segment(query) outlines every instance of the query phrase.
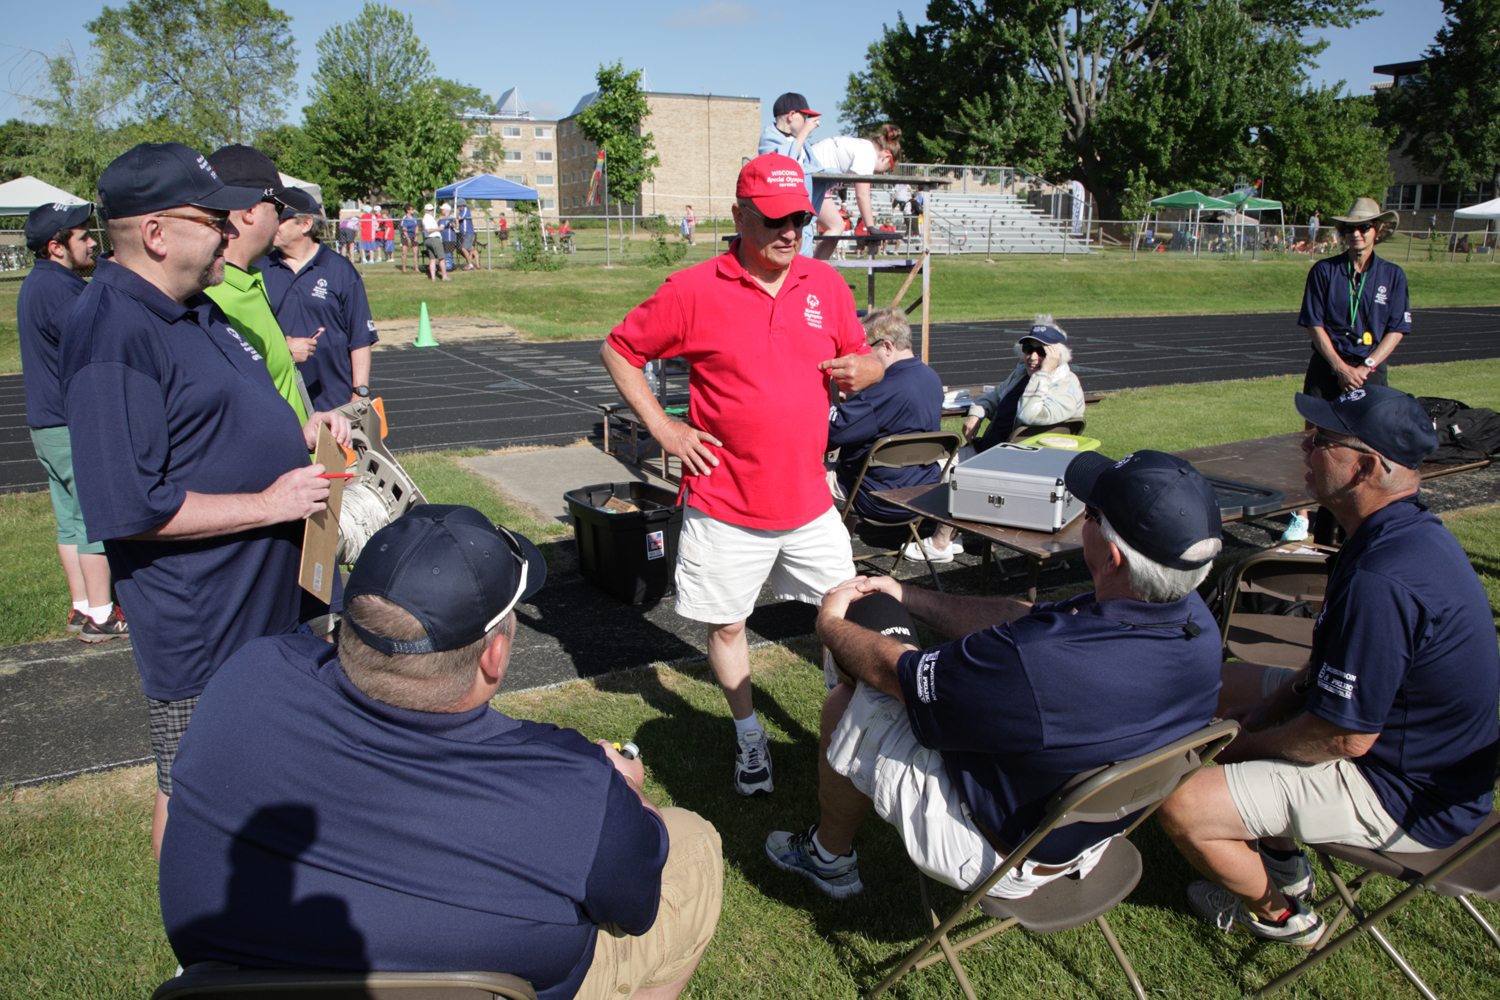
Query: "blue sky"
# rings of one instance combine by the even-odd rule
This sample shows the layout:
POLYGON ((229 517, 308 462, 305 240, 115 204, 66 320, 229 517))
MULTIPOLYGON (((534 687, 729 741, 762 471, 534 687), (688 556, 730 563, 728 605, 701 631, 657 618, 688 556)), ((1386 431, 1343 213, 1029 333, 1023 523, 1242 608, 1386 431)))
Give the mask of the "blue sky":
MULTIPOLYGON (((439 63, 440 73, 496 95, 514 85, 538 117, 566 114, 581 96, 593 89, 593 74, 600 63, 623 59, 628 68, 643 68, 651 90, 760 96, 767 117, 774 97, 787 90, 801 91, 815 108, 828 113, 827 135, 837 132, 835 103, 842 97, 849 72, 862 68, 867 45, 903 10, 911 21, 920 21, 926 4, 885 0, 821 0, 805 9, 788 0, 771 4, 718 0, 640 0, 628 5, 587 0, 562 4, 496 3, 479 0, 387 0, 413 15, 419 34, 439 63)), ((1368 93, 1372 66, 1420 57, 1443 20, 1440 0, 1378 0, 1373 5, 1386 13, 1353 29, 1319 32, 1332 43, 1312 75, 1317 82, 1346 80, 1351 91, 1368 93)), ((37 61, 26 50, 52 52, 68 42, 83 56, 90 38, 83 25, 104 7, 98 0, 53 0, 25 3, 7 3, 5 37, 0 52, 0 120, 26 115, 26 105, 14 96, 34 84, 29 78, 37 61)), ((271 1, 294 14, 293 30, 300 58, 299 91, 290 117, 298 121, 316 60, 315 41, 329 25, 354 18, 363 0, 271 1)))

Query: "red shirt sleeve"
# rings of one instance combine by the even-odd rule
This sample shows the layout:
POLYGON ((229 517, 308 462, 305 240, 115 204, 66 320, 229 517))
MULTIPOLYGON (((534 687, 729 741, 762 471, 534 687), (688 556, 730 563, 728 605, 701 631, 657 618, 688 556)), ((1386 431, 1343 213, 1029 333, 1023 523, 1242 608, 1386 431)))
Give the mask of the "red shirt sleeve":
POLYGON ((635 367, 643 367, 648 361, 680 355, 684 350, 688 331, 682 308, 681 294, 670 277, 649 299, 631 311, 609 336, 607 342, 618 353, 635 367))

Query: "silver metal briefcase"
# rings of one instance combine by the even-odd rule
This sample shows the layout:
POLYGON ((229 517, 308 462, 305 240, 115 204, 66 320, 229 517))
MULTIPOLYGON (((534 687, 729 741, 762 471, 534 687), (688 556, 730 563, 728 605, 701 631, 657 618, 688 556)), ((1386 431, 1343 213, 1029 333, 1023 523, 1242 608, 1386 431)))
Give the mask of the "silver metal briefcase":
POLYGON ((1064 485, 1065 470, 1080 452, 1009 443, 1001 443, 956 466, 950 480, 950 514, 956 518, 1044 532, 1057 532, 1084 511, 1084 504, 1069 493, 1064 485))

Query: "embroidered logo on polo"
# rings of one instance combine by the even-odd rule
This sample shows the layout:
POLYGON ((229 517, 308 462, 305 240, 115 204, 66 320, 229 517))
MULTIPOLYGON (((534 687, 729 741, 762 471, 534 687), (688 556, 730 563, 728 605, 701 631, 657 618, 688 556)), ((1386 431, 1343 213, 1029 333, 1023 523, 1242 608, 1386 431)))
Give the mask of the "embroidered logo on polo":
POLYGON ((376 325, 372 319, 367 321, 367 327, 368 331, 374 333, 376 330, 376 325))
POLYGON ((1375 300, 1376 304, 1387 305, 1387 286, 1382 285, 1378 287, 1375 300))
POLYGON ((1354 402, 1363 399, 1367 392, 1362 388, 1357 388, 1349 391, 1339 397, 1338 402, 1354 402))
POLYGON ((328 283, 326 279, 320 278, 315 285, 310 291, 311 296, 317 298, 326 300, 328 292, 328 283))
POLYGON ((255 361, 263 361, 263 357, 255 350, 255 348, 244 339, 239 332, 229 325, 225 325, 225 329, 255 361))
POLYGON ((1404 322, 1408 324, 1411 322, 1411 313, 1408 311, 1404 313, 1404 322))
POLYGON ((1357 675, 1333 668, 1325 662, 1320 669, 1317 682, 1318 687, 1346 700, 1351 700, 1357 681, 1357 675))
POLYGON ((935 667, 940 651, 934 650, 924 653, 921 657, 916 673, 916 687, 919 700, 926 704, 932 703, 936 699, 935 684, 935 667))
POLYGON ((807 294, 807 307, 804 312, 804 318, 808 325, 817 329, 822 329, 823 319, 821 313, 818 309, 819 301, 818 297, 814 294, 807 294))

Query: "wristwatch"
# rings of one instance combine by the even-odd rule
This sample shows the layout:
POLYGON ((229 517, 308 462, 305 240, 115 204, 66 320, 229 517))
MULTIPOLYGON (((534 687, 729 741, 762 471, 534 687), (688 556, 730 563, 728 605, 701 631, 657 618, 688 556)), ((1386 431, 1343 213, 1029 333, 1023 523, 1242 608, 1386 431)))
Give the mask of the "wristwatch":
POLYGON ((353 386, 353 392, 361 398, 368 398, 370 394, 368 386, 363 385, 353 386))
POLYGON ((1377 363, 1371 355, 1364 358, 1363 363, 1365 367, 1373 369, 1373 368, 1377 367, 1377 363))

